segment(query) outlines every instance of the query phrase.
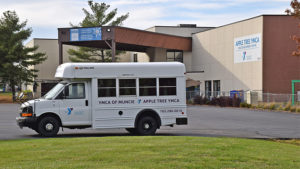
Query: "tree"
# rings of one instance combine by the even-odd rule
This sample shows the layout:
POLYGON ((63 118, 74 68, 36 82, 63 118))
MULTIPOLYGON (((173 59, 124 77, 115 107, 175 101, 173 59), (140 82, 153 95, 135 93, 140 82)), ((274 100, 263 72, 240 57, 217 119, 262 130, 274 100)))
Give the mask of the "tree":
MULTIPOLYGON (((290 5, 292 9, 286 9, 285 13, 286 12, 289 15, 293 16, 298 19, 300 19, 300 2, 299 4, 298 0, 292 0, 290 4, 290 5)), ((291 38, 291 39, 295 41, 296 43, 297 48, 295 52, 294 50, 292 53, 293 56, 300 56, 300 37, 296 35, 292 35, 291 38)), ((299 27, 300 29, 300 24, 298 25, 299 27)))
POLYGON ((32 32, 31 28, 25 28, 28 21, 21 22, 15 11, 6 11, 0 19, 0 76, 4 82, 8 82, 12 90, 13 96, 13 101, 16 101, 15 94, 15 86, 25 82, 25 83, 29 83, 33 82, 33 78, 37 76, 35 73, 39 70, 32 69, 27 68, 29 67, 38 64, 47 59, 44 53, 35 52, 38 48, 37 46, 31 47, 24 47, 23 42, 30 37, 32 32))
MULTIPOLYGON (((108 25, 111 26, 119 26, 129 17, 129 13, 116 17, 117 13, 117 8, 112 10, 113 11, 108 11, 109 7, 111 6, 104 3, 99 3, 91 1, 88 1, 88 4, 91 10, 91 12, 84 8, 82 9, 85 15, 85 17, 82 22, 79 23, 79 25, 74 25, 71 23, 69 24, 73 27, 99 27, 108 25)), ((71 49, 68 50, 68 54, 72 56, 69 57, 71 61, 76 62, 110 62, 112 61, 111 56, 111 51, 102 49, 94 48, 83 47, 79 47, 79 50, 71 49)), ((116 54, 120 54, 122 52, 118 51, 117 50, 116 54)))

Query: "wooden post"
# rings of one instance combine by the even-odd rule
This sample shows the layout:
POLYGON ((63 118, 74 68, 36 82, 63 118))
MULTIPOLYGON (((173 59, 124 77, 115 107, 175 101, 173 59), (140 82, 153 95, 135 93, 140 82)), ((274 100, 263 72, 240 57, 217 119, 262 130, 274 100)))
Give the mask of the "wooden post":
POLYGON ((59 42, 59 65, 63 63, 63 46, 62 42, 59 42))
POLYGON ((116 43, 114 39, 112 41, 111 51, 112 49, 112 62, 113 62, 117 61, 115 60, 116 48, 116 43))

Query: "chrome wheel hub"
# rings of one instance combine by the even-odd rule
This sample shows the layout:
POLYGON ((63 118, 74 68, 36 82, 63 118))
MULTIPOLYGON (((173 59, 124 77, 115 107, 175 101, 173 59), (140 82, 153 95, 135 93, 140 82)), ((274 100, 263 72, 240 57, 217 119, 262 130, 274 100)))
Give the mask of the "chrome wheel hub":
POLYGON ((151 126, 147 123, 144 124, 144 129, 149 129, 150 127, 151 126))
POLYGON ((48 131, 49 131, 53 130, 54 126, 52 125, 54 124, 48 123, 45 125, 45 129, 48 131))

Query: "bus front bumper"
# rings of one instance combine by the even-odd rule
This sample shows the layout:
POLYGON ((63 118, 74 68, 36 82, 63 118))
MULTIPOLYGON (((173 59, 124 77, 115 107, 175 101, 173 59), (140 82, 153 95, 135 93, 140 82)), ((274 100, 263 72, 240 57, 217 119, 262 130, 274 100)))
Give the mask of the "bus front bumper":
POLYGON ((17 123, 20 128, 27 127, 32 128, 36 125, 37 121, 37 118, 35 117, 16 117, 16 121, 17 123))

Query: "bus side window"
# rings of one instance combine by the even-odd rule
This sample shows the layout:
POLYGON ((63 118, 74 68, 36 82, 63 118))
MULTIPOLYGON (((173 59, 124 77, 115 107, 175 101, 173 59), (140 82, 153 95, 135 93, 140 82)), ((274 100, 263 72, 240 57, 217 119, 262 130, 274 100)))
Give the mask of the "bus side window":
POLYGON ((176 78, 159 78, 159 95, 161 96, 176 95, 176 78))
POLYGON ((116 79, 98 79, 98 97, 116 97, 116 79))
POLYGON ((120 96, 136 96, 136 79, 119 79, 119 92, 120 96))
POLYGON ((139 95, 142 96, 156 96, 156 78, 140 78, 139 81, 139 95))

